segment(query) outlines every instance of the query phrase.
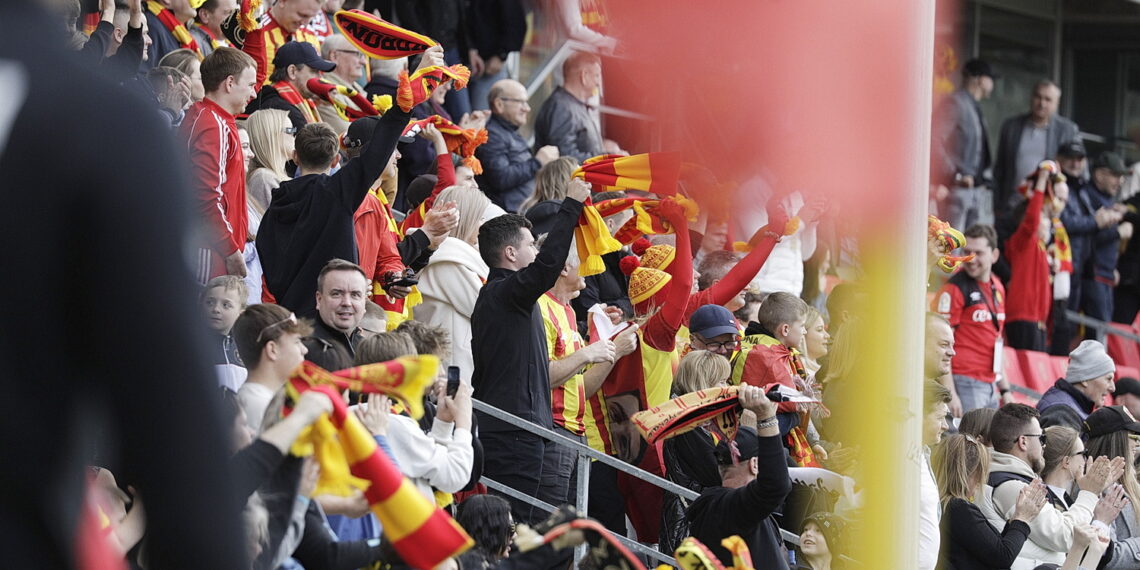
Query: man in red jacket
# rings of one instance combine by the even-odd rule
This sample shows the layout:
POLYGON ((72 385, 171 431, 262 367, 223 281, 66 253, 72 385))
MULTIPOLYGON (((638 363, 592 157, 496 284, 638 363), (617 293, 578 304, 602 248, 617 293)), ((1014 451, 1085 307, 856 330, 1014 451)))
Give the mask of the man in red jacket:
POLYGON ((197 280, 203 285, 211 278, 227 274, 243 277, 247 274, 244 259, 248 229, 246 202, 244 159, 234 117, 255 94, 256 64, 249 56, 234 48, 220 47, 201 62, 201 74, 206 97, 190 107, 182 124, 182 135, 186 141, 191 161, 192 186, 199 212, 204 221, 203 240, 199 245, 195 274, 197 280))

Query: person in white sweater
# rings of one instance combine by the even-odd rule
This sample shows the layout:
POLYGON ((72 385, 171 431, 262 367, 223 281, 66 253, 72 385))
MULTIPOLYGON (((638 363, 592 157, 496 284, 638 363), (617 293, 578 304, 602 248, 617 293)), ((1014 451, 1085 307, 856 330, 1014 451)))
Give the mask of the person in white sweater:
MULTIPOLYGON (((448 493, 454 493, 463 489, 469 482, 474 464, 474 451, 472 445, 472 389, 469 383, 461 383, 455 397, 446 396, 446 381, 437 381, 433 387, 437 408, 430 432, 425 434, 417 421, 405 415, 392 414, 389 418, 387 440, 401 472, 408 477, 422 494, 434 502, 433 488, 448 493)), ((378 334, 362 341, 357 349, 356 364, 361 365, 387 361, 403 356, 417 354, 411 336, 404 333, 391 332, 378 334)))
MULTIPOLYGON (((998 410, 991 423, 989 433, 993 448, 989 477, 984 491, 980 509, 994 528, 1003 528, 1014 513, 1018 496, 1022 489, 1037 479, 1044 466, 1043 448, 1046 443, 1037 410, 1022 404, 1007 404, 998 410)), ((1031 570, 1043 563, 1062 564, 1073 542, 1074 528, 1096 520, 1106 524, 1114 520, 1120 509, 1110 500, 1098 500, 1099 495, 1107 489, 1123 470, 1123 462, 1100 457, 1091 462, 1085 473, 1076 480, 1079 491, 1067 508, 1047 503, 1035 520, 1029 523, 1031 533, 1011 570, 1031 570)))
POLYGON ((478 229, 491 202, 481 191, 461 186, 454 186, 444 190, 436 199, 456 202, 460 218, 457 225, 430 258, 428 264, 420 273, 418 287, 424 300, 415 309, 415 319, 425 323, 445 328, 451 334, 452 348, 450 364, 459 367, 462 383, 469 384, 474 365, 471 350, 471 315, 479 292, 489 273, 489 269, 476 248, 478 229))

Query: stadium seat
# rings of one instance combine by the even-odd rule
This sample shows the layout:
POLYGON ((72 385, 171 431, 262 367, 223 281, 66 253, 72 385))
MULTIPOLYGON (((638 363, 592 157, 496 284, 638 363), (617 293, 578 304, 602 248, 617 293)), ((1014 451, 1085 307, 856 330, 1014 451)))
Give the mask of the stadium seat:
POLYGON ((1124 377, 1128 377, 1140 380, 1140 368, 1127 366, 1117 365, 1115 379, 1118 380, 1124 377))
MULTIPOLYGON (((1125 366, 1135 368, 1140 368, 1140 346, 1133 339, 1110 333, 1106 337, 1107 352, 1111 356, 1118 366, 1125 366)), ((1131 326, 1118 323, 1108 323, 1111 328, 1117 330, 1129 333, 1135 334, 1135 330, 1131 326)))
POLYGON ((1018 386, 1039 392, 1035 387, 1028 384, 1022 370, 1020 360, 1015 349, 1009 347, 1005 347, 1003 353, 1002 367, 1005 380, 1014 386, 1018 386))
POLYGON ((1058 376, 1055 371, 1050 355, 1046 353, 1027 350, 1015 350, 1026 387, 1043 394, 1053 385, 1058 376))

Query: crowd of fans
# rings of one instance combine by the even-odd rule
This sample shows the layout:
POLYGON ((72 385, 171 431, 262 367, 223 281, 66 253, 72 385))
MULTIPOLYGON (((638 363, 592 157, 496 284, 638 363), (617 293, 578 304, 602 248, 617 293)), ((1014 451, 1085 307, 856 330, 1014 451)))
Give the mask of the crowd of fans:
MULTIPOLYGON (((483 476, 553 506, 576 503, 577 453, 473 407, 475 399, 699 493, 693 502, 597 461, 590 463, 588 514, 611 531, 671 554, 692 536, 729 567, 734 555, 721 540, 736 535, 748 546, 753 568, 858 568, 847 534, 860 517, 858 450, 834 419, 848 414, 857 341, 866 331, 858 311, 868 296, 828 204, 748 180, 769 197, 747 222, 685 199, 687 179, 661 195, 629 188, 591 188, 579 168, 594 156, 629 156, 604 130, 598 112, 604 58, 613 49, 599 1, 554 2, 567 34, 596 47, 565 59, 559 85, 533 117, 533 143, 524 136, 533 109, 516 67, 528 27, 522 3, 503 0, 394 0, 376 15, 440 43, 410 58, 375 59, 343 35, 334 14, 363 7, 363 0, 126 0, 50 0, 62 45, 163 125, 181 150, 198 227, 188 256, 211 341, 232 483, 241 502, 246 552, 254 568, 406 567, 373 511, 369 493, 322 494, 319 463, 294 453, 297 440, 344 403, 423 498, 451 513, 476 543, 447 567, 567 567, 572 550, 517 548, 515 523, 541 527, 549 513, 517 498, 487 490, 483 476), (438 358, 439 375, 424 396, 424 414, 379 394, 294 392, 289 387, 305 360, 329 372, 419 356, 438 358), (674 397, 705 403, 727 390, 736 403, 723 420, 700 421, 660 443, 646 441, 645 418, 674 397), (442 82, 409 109, 393 104, 377 115, 352 116, 353 93, 398 98, 407 74, 462 63, 470 69, 469 82, 442 82), (583 226, 594 214, 614 236, 636 229, 626 246, 593 259, 583 226), (452 144, 456 131, 480 142, 473 152, 452 144), (590 261, 602 269, 582 276, 590 261)), ((1135 468, 1140 438, 1140 381, 1116 379, 1116 366, 1098 340, 1080 339, 1064 308, 1131 325, 1140 306, 1140 249, 1130 240, 1140 194, 1123 195, 1126 164, 1109 151, 1088 161, 1075 124, 1056 114, 1061 89, 1048 80, 1036 85, 1029 113, 1004 120, 994 153, 978 102, 992 92, 995 74, 986 62, 966 62, 960 90, 941 99, 935 119, 930 208, 964 233, 963 267, 944 282, 937 275, 926 319, 918 568, 1140 568, 1140 485, 1135 468), (1069 355, 1068 370, 1034 407, 1014 402, 1001 362, 1004 346, 1069 355)), ((143 496, 108 463, 92 469, 91 479, 108 541, 134 565, 149 567, 143 496)))

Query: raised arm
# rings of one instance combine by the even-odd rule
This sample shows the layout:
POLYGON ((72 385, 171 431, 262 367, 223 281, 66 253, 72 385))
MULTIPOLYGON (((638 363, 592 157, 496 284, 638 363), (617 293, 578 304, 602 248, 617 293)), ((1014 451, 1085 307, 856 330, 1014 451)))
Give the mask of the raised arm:
POLYGON ((564 266, 574 234, 574 230, 590 192, 590 185, 579 179, 575 179, 570 182, 568 194, 556 213, 550 230, 534 262, 519 271, 509 278, 513 281, 509 290, 515 303, 524 307, 532 306, 538 299, 555 284, 564 266))
POLYGON ((661 308, 660 313, 668 327, 675 332, 682 326, 687 306, 687 300, 692 290, 693 277, 692 254, 687 222, 682 206, 671 201, 662 201, 661 214, 673 227, 676 238, 676 250, 674 262, 668 266, 668 271, 672 277, 666 298, 661 308))

